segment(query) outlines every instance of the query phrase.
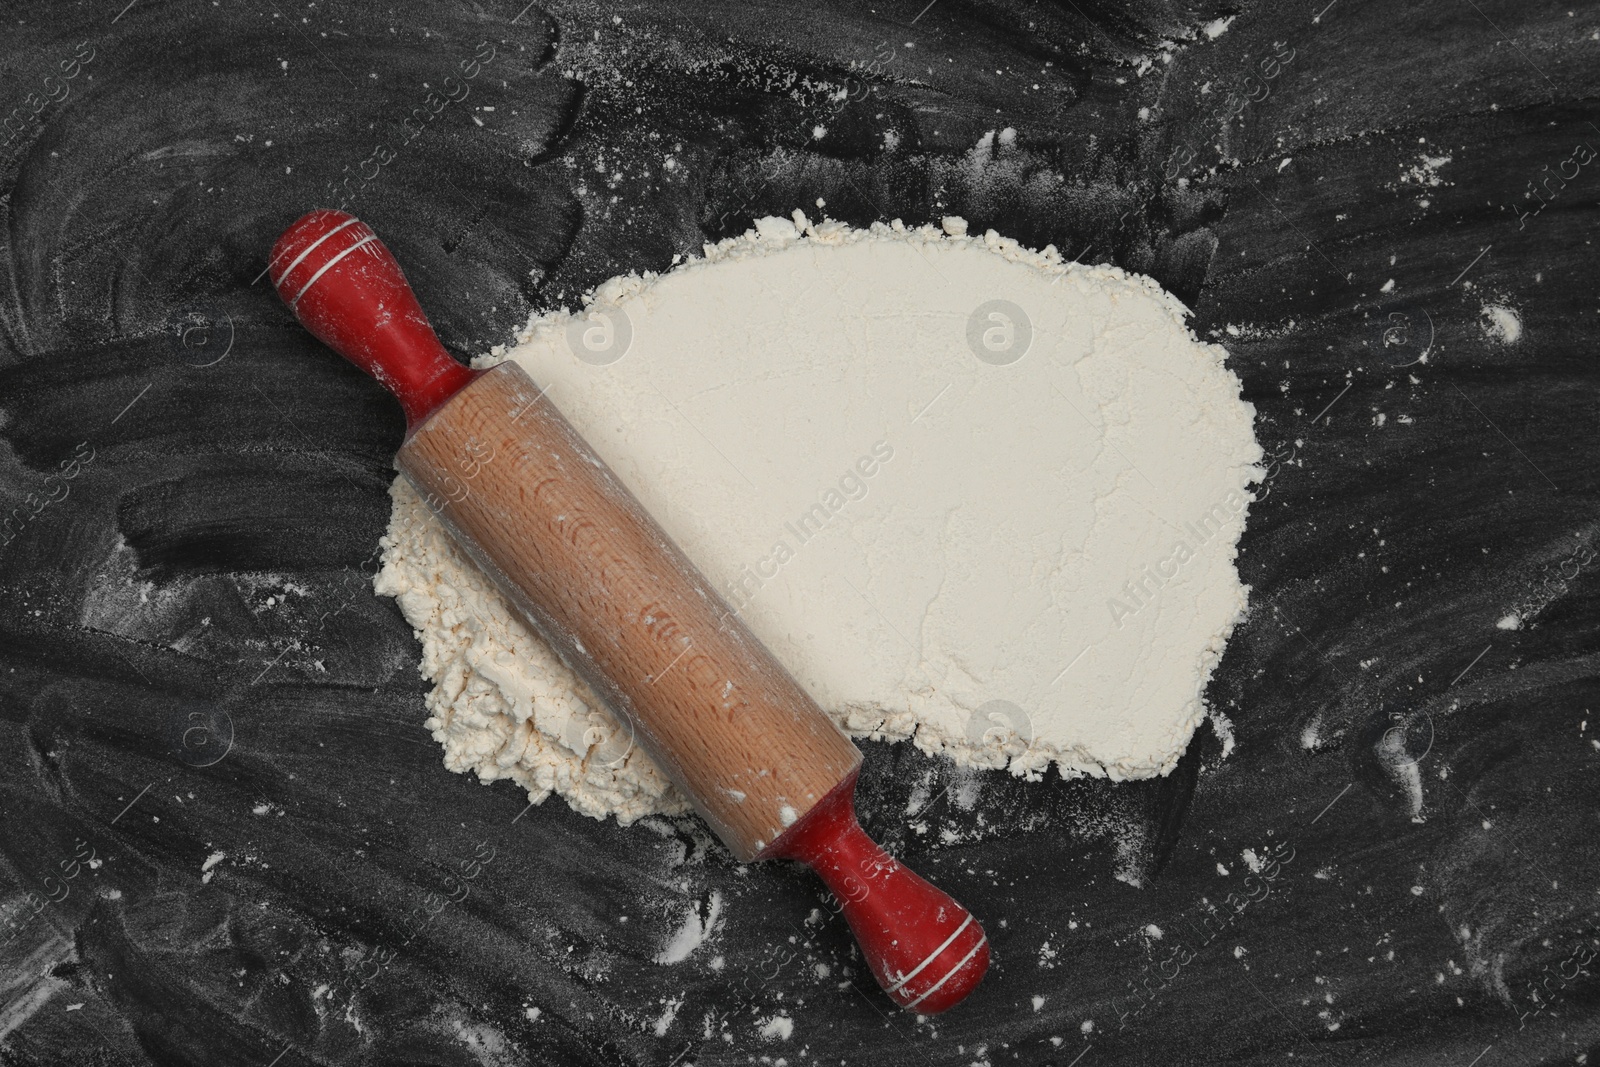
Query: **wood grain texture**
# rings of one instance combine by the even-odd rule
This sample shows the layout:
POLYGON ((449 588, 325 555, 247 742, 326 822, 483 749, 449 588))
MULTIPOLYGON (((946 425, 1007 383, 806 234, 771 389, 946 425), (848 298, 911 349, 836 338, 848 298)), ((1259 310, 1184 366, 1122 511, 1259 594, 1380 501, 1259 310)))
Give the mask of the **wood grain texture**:
POLYGON ((399 451, 396 462, 461 544, 568 663, 630 723, 642 747, 692 800, 696 808, 740 860, 752 859, 861 764, 860 752, 754 635, 519 366, 508 361, 481 375, 424 423, 399 451))

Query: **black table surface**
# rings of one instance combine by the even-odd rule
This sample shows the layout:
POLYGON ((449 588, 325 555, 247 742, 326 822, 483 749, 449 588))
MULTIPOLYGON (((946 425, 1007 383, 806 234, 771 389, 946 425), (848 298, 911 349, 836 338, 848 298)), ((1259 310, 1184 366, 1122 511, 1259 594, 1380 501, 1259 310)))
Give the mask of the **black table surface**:
POLYGON ((767 1064, 1582 1063, 1600 1047, 1600 867, 1596 383, 1600 8, 1516 0, 976 3, 468 4, 26 0, 0 11, 0 328, 0 922, 0 1061, 9 1064, 767 1064), (855 224, 956 214, 1037 247, 1150 275, 1192 307, 1197 334, 1226 344, 1271 463, 1238 552, 1252 604, 1207 692, 1230 726, 1203 726, 1172 775, 1140 783, 963 773, 906 745, 868 744, 860 807, 867 829, 974 908, 995 947, 992 974, 965 1005, 931 1020, 895 1011, 874 988, 818 882, 787 864, 741 867, 689 817, 622 828, 447 771, 426 729, 414 634, 370 582, 402 423, 392 399, 308 337, 260 277, 271 240, 303 210, 343 203, 369 221, 397 253, 448 346, 465 356, 508 340, 532 310, 569 306, 609 275, 654 269, 795 206, 855 224), (683 963, 655 959, 685 922, 709 924, 705 943, 683 963))

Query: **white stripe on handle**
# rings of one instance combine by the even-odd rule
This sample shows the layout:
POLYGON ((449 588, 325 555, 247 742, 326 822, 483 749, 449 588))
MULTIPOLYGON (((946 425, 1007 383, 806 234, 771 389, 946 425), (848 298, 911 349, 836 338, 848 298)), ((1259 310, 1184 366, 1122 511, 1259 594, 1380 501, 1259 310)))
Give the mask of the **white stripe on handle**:
POLYGON ((370 233, 365 237, 338 253, 317 270, 289 303, 289 307, 293 310, 302 296, 329 270, 346 257, 370 242, 377 240, 376 234, 370 233))
POLYGON ((349 226, 357 224, 359 220, 352 218, 330 230, 306 247, 272 283, 275 288, 282 283, 293 270, 298 266, 318 247, 325 241, 334 235, 349 226))
POLYGON ((946 940, 918 965, 885 990, 891 997, 949 947, 972 922, 972 917, 969 912, 964 920, 946 940))
POLYGON ((950 978, 961 970, 986 944, 986 934, 963 959, 947 972, 942 978, 914 1000, 903 1006, 908 1009, 913 1009, 925 999, 944 985, 950 978))

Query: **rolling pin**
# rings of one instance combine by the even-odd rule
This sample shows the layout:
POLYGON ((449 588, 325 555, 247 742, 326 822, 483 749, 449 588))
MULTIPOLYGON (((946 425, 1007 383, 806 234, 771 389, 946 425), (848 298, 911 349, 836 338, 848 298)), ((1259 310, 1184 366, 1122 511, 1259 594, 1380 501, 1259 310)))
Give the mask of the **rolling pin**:
POLYGON ((836 898, 875 978, 897 1004, 927 1015, 948 1009, 976 988, 991 958, 985 932, 965 908, 884 852, 860 827, 853 807, 862 754, 756 637, 514 360, 477 372, 458 363, 441 345, 393 256, 368 226, 344 212, 318 209, 297 220, 275 243, 268 263, 274 287, 309 332, 385 385, 403 407, 408 429, 395 463, 456 541, 569 666, 632 726, 641 747, 681 791, 738 860, 793 859, 812 867, 836 898))

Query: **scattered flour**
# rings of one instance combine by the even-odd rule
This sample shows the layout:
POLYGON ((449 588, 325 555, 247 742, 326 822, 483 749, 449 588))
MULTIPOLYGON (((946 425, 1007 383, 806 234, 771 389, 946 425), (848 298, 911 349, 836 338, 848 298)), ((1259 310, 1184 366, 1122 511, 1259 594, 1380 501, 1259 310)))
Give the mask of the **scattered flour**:
POLYGON ((792 1018, 784 1015, 775 1015, 765 1020, 760 1024, 758 1032, 762 1038, 769 1041, 780 1040, 788 1040, 793 1034, 794 1024, 792 1018))
POLYGON ((1441 168, 1451 163, 1454 158, 1449 155, 1431 156, 1424 151, 1418 155, 1417 161, 1408 168, 1402 168, 1401 182, 1427 187, 1436 187, 1448 184, 1438 173, 1441 168))
POLYGON ((1213 709, 1209 714, 1215 731, 1222 745, 1221 755, 1225 759, 1233 753, 1236 742, 1232 721, 1224 714, 1213 709))
MULTIPOLYGON (((1169 772, 1207 711, 1202 692, 1248 599, 1232 563, 1262 455, 1223 349, 1194 340, 1182 305, 1147 278, 1067 261, 1052 247, 1036 253, 992 232, 973 236, 959 217, 932 226, 814 224, 799 211, 717 244, 667 274, 617 277, 598 287, 582 312, 536 316, 509 353, 498 348, 475 365, 516 358, 758 635, 833 716, 854 736, 906 740, 961 763, 1036 778, 1054 762, 1066 774, 1140 779, 1169 772)), ((557 792, 582 813, 621 819, 688 810, 685 802, 609 714, 453 545, 407 483, 397 480, 377 591, 394 596, 421 639, 428 722, 451 770, 517 781, 535 802, 557 792)))
POLYGON ((1513 343, 1519 340, 1522 334, 1522 323, 1519 315, 1512 309, 1498 304, 1488 304, 1483 307, 1481 313, 1483 330, 1490 339, 1504 343, 1513 343))
POLYGON ((683 1002, 683 997, 679 996, 666 1002, 663 1012, 654 1022, 653 1031, 656 1037, 660 1038, 664 1037, 675 1021, 677 1013, 683 1002))
POLYGON ((720 892, 712 891, 706 912, 703 916, 698 906, 692 907, 678 928, 655 958, 655 962, 661 964, 675 964, 683 961, 700 948, 715 930, 721 915, 723 901, 720 892))

